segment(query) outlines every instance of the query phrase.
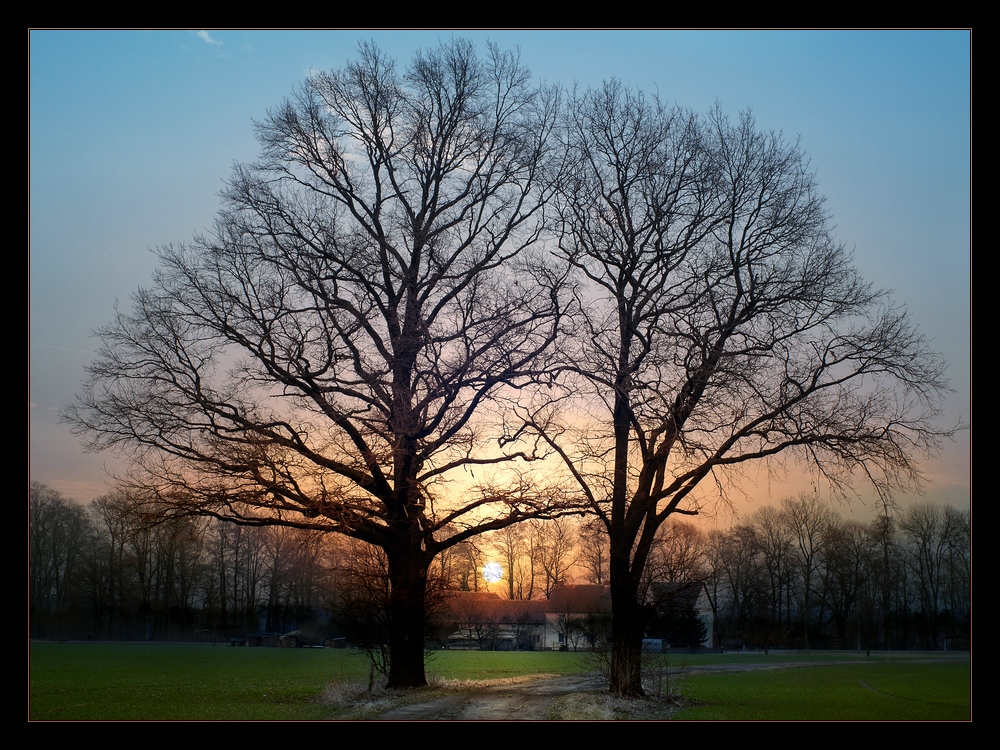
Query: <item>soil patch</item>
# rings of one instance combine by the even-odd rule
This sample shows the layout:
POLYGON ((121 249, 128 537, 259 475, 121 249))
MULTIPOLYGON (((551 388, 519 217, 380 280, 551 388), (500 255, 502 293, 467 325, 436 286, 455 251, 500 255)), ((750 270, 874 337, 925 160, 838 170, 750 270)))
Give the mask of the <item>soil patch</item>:
MULTIPOLYGON (((654 698, 628 700, 611 697, 600 674, 566 676, 539 675, 509 680, 479 682, 469 681, 451 681, 423 690, 384 695, 379 701, 362 708, 356 703, 344 718, 389 721, 536 721, 559 720, 664 720, 690 704, 682 699, 654 698)), ((761 671, 830 665, 829 661, 790 662, 705 665, 686 665, 678 670, 679 674, 761 671)), ((866 658, 855 662, 839 661, 835 663, 865 663, 866 658)))

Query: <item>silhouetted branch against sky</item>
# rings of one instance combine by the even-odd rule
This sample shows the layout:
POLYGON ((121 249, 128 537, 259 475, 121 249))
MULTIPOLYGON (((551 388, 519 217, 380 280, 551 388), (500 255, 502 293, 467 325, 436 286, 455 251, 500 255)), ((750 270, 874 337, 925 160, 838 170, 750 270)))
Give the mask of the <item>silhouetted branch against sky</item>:
MULTIPOLYGON (((416 48, 432 49, 443 39, 467 35, 484 55, 488 38, 504 50, 517 49, 532 78, 587 89, 614 77, 671 107, 675 104, 704 115, 718 102, 731 119, 750 109, 761 131, 782 131, 785 143, 799 142, 816 177, 834 239, 853 251, 853 263, 876 289, 888 288, 933 349, 944 355, 953 392, 942 403, 941 426, 970 421, 970 33, 966 31, 694 32, 480 32, 54 31, 30 31, 30 475, 68 496, 86 500, 105 492, 104 469, 117 464, 110 454, 85 454, 56 414, 71 401, 99 344, 89 335, 112 319, 115 299, 127 311, 129 294, 149 282, 158 258, 147 250, 212 232, 222 189, 234 162, 251 164, 259 156, 254 127, 310 74, 341 67, 369 37, 392 58, 405 63, 416 48)), ((969 432, 963 432, 934 460, 921 463, 929 499, 964 504, 970 499, 969 432)), ((757 501, 774 501, 810 483, 793 472, 785 477, 748 474, 743 491, 757 501)))

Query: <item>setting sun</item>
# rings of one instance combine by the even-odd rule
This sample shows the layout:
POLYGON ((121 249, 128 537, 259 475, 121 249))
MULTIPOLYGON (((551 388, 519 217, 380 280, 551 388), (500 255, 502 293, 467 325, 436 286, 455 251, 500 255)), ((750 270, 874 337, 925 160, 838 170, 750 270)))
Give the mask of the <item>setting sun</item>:
POLYGON ((484 580, 488 583, 495 583, 501 580, 503 576, 503 571, 501 565, 496 562, 489 562, 484 566, 482 571, 484 580))

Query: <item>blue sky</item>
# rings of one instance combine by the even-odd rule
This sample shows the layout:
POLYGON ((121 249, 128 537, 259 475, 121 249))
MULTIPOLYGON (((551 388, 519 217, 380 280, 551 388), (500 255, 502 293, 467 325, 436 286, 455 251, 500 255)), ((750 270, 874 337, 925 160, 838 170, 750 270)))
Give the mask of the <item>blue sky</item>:
MULTIPOLYGON (((173 31, 30 31, 30 372, 29 379, 30 477, 84 502, 106 491, 105 466, 114 466, 114 457, 86 454, 56 414, 73 399, 98 343, 90 333, 112 317, 116 300, 127 306, 130 292, 149 280, 156 263, 151 248, 184 240, 209 227, 219 204, 217 195, 234 162, 253 161, 257 151, 252 122, 291 93, 311 71, 340 67, 353 56, 358 41, 371 39, 404 64, 415 50, 457 35, 519 51, 538 79, 586 88, 612 76, 701 113, 717 102, 731 115, 751 108, 760 126, 800 140, 815 169, 840 239, 854 249, 856 265, 877 285, 890 288, 948 362, 953 389, 943 423, 970 422, 970 114, 971 34, 967 31, 173 31)), ((937 458, 925 463, 928 497, 966 507, 970 500, 969 430, 937 458)), ((763 502, 797 491, 794 481, 787 488, 767 486, 763 502)))

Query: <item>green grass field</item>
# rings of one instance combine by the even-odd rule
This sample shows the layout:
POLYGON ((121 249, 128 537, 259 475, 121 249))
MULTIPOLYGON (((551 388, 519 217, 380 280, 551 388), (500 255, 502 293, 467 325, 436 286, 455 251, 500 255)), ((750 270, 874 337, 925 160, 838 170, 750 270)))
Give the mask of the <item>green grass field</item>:
MULTIPOLYGON (((316 699, 334 681, 367 680, 368 664, 363 656, 340 650, 240 648, 171 644, 67 644, 37 643, 30 646, 30 720, 313 720, 331 718, 331 709, 316 699)), ((700 704, 682 711, 675 718, 714 720, 737 719, 765 720, 790 719, 967 720, 970 715, 970 667, 967 653, 948 663, 922 663, 919 659, 942 654, 879 654, 863 665, 843 663, 860 657, 851 651, 807 654, 735 655, 704 655, 675 657, 671 664, 683 696, 700 704), (829 666, 730 674, 685 674, 686 666, 702 664, 802 661, 825 661, 829 666)), ((510 653, 436 651, 428 665, 428 676, 449 679, 493 679, 528 674, 568 674, 586 671, 590 665, 586 654, 544 652, 510 653)))
MULTIPOLYGON (((364 656, 347 651, 323 649, 232 648, 224 646, 173 644, 69 644, 35 643, 30 646, 30 720, 303 720, 328 718, 330 710, 315 699, 329 683, 346 679, 367 680, 369 666, 364 656)), ((585 671, 585 655, 547 652, 530 653, 471 652, 435 652, 427 666, 428 675, 449 679, 489 679, 536 673, 565 674, 585 671)))
POLYGON ((824 720, 964 721, 971 718, 969 663, 920 663, 915 661, 899 663, 844 664, 741 673, 681 676, 678 685, 685 699, 705 704, 678 712, 673 718, 683 720, 824 720))

